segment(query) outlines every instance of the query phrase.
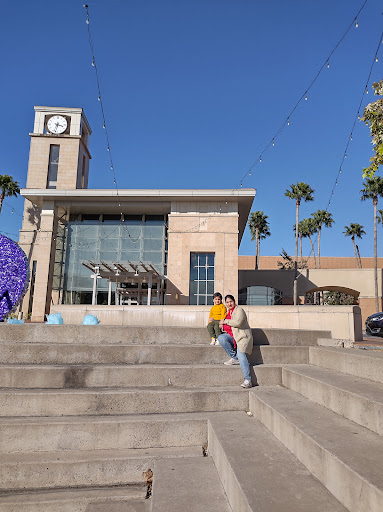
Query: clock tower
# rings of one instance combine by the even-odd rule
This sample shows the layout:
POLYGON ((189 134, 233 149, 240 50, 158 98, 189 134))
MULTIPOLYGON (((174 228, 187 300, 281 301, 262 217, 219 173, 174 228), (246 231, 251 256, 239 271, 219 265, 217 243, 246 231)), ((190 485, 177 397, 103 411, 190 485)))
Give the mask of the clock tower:
POLYGON ((57 273, 56 268, 62 269, 63 261, 57 262, 56 248, 63 244, 60 234, 61 226, 67 221, 69 209, 57 203, 54 198, 62 191, 71 191, 88 188, 89 162, 91 158, 89 150, 89 141, 91 130, 82 108, 35 106, 34 128, 31 136, 27 181, 23 196, 28 195, 28 191, 32 191, 41 198, 36 204, 25 198, 23 222, 20 232, 19 244, 28 256, 31 274, 31 286, 23 300, 22 310, 24 314, 32 314, 32 320, 43 321, 45 313, 49 311, 50 301, 54 294, 54 278, 57 273))
POLYGON ((35 106, 35 112, 34 131, 30 134, 31 140, 27 184, 26 188, 39 189, 83 189, 88 187, 89 162, 91 158, 89 151, 89 138, 91 130, 82 108, 45 107, 35 106))

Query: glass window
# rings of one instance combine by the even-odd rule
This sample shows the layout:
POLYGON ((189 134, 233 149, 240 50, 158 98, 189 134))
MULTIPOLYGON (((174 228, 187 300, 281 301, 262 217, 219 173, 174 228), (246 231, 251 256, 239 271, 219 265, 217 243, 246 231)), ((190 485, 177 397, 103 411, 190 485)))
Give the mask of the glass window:
POLYGON ((238 303, 241 305, 281 305, 283 295, 281 291, 271 287, 263 286, 251 286, 246 288, 239 290, 238 303))
MULTIPOLYGON (((163 273, 165 269, 165 250, 166 228, 164 216, 147 216, 145 223, 143 215, 124 215, 122 221, 119 214, 86 213, 81 215, 77 214, 73 215, 68 222, 66 244, 64 250, 66 255, 62 258, 64 275, 63 284, 63 295, 69 299, 79 301, 88 300, 93 288, 92 272, 83 265, 83 261, 104 262, 134 262, 145 261, 154 265, 159 272, 163 273)), ((106 279, 99 279, 98 288, 102 294, 108 285, 106 279)))
POLYGON ((190 253, 190 277, 189 300, 189 304, 194 305, 204 305, 211 304, 214 291, 214 273, 215 253, 190 253))
POLYGON ((57 183, 58 167, 59 163, 59 159, 60 145, 50 145, 49 163, 48 167, 48 171, 47 188, 50 189, 56 189, 57 183))

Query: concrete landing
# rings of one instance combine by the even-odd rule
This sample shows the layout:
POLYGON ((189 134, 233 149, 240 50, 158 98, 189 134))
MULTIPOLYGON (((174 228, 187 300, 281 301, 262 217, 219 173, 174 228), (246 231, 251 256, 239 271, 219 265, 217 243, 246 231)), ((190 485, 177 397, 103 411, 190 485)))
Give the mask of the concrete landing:
POLYGON ((210 457, 200 457, 200 458, 169 460, 159 460, 155 462, 154 473, 152 503, 152 512, 232 512, 226 497, 215 466, 210 457))
POLYGON ((224 418, 218 421, 212 418, 209 422, 209 452, 215 463, 233 512, 345 512, 345 508, 330 494, 288 450, 281 445, 260 422, 253 418, 248 417, 245 413, 227 413, 224 418))

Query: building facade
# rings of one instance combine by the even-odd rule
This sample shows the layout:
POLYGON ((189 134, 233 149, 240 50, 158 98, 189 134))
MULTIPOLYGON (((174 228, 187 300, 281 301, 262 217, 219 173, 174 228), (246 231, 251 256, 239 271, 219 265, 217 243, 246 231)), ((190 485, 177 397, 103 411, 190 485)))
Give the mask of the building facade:
POLYGON ((31 140, 27 183, 21 194, 25 199, 24 214, 19 243, 27 255, 31 268, 31 285, 22 305, 23 316, 31 315, 32 321, 43 321, 52 304, 106 304, 110 305, 133 304, 184 304, 203 305, 210 304, 214 291, 218 290, 222 293, 236 293, 238 289, 238 250, 255 194, 255 189, 227 190, 145 190, 88 189, 91 129, 82 109, 47 107, 35 107, 35 122, 31 140))

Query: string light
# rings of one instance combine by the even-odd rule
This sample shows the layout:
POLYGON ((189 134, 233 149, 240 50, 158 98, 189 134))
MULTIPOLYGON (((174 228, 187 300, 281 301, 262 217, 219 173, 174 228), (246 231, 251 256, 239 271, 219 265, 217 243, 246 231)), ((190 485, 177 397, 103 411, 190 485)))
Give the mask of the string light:
POLYGON ((273 148, 275 145, 275 143, 274 138, 272 142, 273 148))
POLYGON ((359 24, 358 26, 358 21, 355 22, 355 27, 358 28, 359 24))
MULTIPOLYGON (((374 58, 371 64, 367 80, 363 90, 363 94, 361 95, 361 99, 356 113, 354 119, 353 123, 347 143, 343 154, 342 163, 347 157, 347 150, 350 143, 353 139, 353 133, 357 120, 361 118, 360 112, 364 99, 364 94, 368 92, 368 86, 372 72, 373 67, 376 61, 380 45, 380 42, 383 36, 383 32, 379 39, 379 42, 375 53, 374 58)), ((335 189, 338 185, 339 181, 339 177, 342 172, 342 164, 341 164, 338 171, 333 188, 332 189, 330 197, 329 204, 330 205, 332 197, 334 196, 335 189)))
POLYGON ((306 93, 305 100, 307 101, 308 98, 307 95, 306 93))
POLYGON ((289 127, 290 123, 290 121, 288 118, 287 120, 287 124, 289 127))
POLYGON ((260 163, 262 162, 262 158, 261 155, 259 159, 260 163))
POLYGON ((330 65, 328 60, 327 63, 327 67, 329 70, 330 65))

